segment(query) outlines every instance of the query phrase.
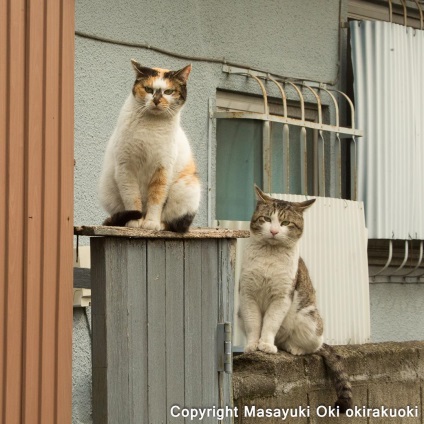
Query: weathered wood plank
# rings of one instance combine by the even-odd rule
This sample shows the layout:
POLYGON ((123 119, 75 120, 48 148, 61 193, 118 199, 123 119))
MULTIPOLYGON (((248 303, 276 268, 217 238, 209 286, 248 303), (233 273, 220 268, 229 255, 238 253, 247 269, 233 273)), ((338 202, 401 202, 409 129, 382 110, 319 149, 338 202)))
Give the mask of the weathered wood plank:
POLYGON ((107 369, 108 391, 108 422, 113 423, 130 423, 130 410, 127 406, 129 395, 129 389, 128 385, 129 373, 128 330, 128 315, 127 311, 128 297, 128 280, 127 276, 128 260, 126 245, 129 241, 122 239, 106 238, 105 241, 107 266, 106 281, 106 320, 107 342, 107 369))
POLYGON ((73 287, 76 288, 82 288, 91 289, 91 272, 90 268, 80 268, 74 267, 73 270, 73 287))
POLYGON ((127 267, 128 281, 128 330, 129 338, 128 342, 129 360, 129 386, 130 424, 140 424, 149 422, 148 413, 148 388, 147 384, 148 378, 147 360, 148 354, 147 317, 147 252, 145 240, 129 240, 127 245, 128 269, 127 267))
POLYGON ((90 239, 91 245, 91 259, 92 267, 91 271, 92 281, 92 376, 92 382, 93 424, 108 423, 107 409, 108 401, 107 368, 107 346, 106 323, 105 317, 106 313, 105 291, 106 285, 106 259, 103 238, 90 239))
POLYGON ((184 245, 182 240, 174 241, 170 240, 165 243, 166 251, 166 300, 165 304, 166 316, 166 367, 167 373, 166 377, 167 381, 166 387, 167 395, 167 409, 168 422, 177 423, 184 423, 184 417, 171 417, 170 410, 173 405, 184 406, 185 402, 184 389, 185 389, 184 362, 184 245))
MULTIPOLYGON (((202 385, 202 405, 208 407, 219 404, 219 393, 217 363, 217 343, 218 303, 218 240, 206 240, 202 242, 201 251, 202 277, 202 313, 201 317, 202 325, 202 334, 201 338, 202 352, 202 382, 209 382, 202 385)), ((204 423, 216 423, 216 418, 211 417, 202 419, 204 423)))
MULTIPOLYGON (((201 321, 202 313, 202 300, 201 285, 202 277, 201 246, 204 241, 198 240, 187 240, 185 243, 185 279, 184 296, 185 300, 185 315, 184 319, 185 327, 185 403, 187 406, 196 405, 201 405, 202 399, 202 385, 206 383, 201 380, 202 370, 202 350, 201 339, 202 325, 201 321)), ((185 422, 190 423, 189 418, 185 422)))
MULTIPOLYGON (((219 318, 220 322, 234 322, 234 295, 235 255, 236 241, 223 240, 218 242, 219 244, 219 264, 220 268, 219 273, 219 277, 220 281, 219 286, 220 292, 218 296, 219 302, 219 318)), ((232 379, 232 375, 224 372, 219 372, 219 381, 220 407, 233 406, 232 379)), ((231 424, 233 421, 232 417, 228 417, 224 418, 223 423, 227 424, 231 424)))
POLYGON ((220 239, 225 238, 245 238, 250 236, 249 231, 239 230, 233 230, 217 228, 191 228, 189 232, 185 233, 178 233, 167 231, 159 231, 147 230, 139 228, 120 227, 100 226, 79 226, 74 228, 74 235, 91 236, 129 237, 136 238, 172 239, 199 239, 216 238, 220 239))
POLYGON ((147 283, 148 315, 148 385, 149 389, 148 396, 149 418, 149 423, 165 423, 167 413, 166 409, 167 405, 166 394, 166 346, 165 341, 166 337, 165 308, 166 285, 165 262, 165 242, 162 240, 147 240, 147 283))
MULTIPOLYGON (((170 417, 170 409, 172 405, 199 407, 232 406, 231 375, 217 372, 216 330, 218 322, 233 321, 233 250, 236 239, 186 239, 94 237, 91 241, 92 263, 93 335, 93 424, 133 424, 179 422, 190 422, 189 419, 170 417)), ((205 422, 215 423, 217 419, 204 419, 205 422)), ((229 418, 223 421, 229 423, 233 421, 229 418)))

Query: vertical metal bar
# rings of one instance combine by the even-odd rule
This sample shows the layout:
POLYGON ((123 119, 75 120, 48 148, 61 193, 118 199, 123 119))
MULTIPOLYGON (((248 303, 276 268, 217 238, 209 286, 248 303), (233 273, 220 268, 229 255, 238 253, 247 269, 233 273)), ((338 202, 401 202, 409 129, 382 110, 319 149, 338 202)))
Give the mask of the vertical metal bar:
POLYGON ((405 1, 406 0, 401 0, 401 2, 403 6, 404 22, 404 26, 407 26, 407 7, 405 1))
POLYGON ((389 6, 389 20, 391 24, 393 21, 392 6, 392 0, 388 0, 389 6))
MULTIPOLYGON (((271 156, 271 142, 270 123, 269 119, 263 122, 262 142, 263 152, 263 190, 266 192, 271 192, 272 169, 271 156)), ((269 109, 267 97, 267 93, 264 85, 262 81, 256 76, 252 74, 246 74, 254 79, 259 85, 261 89, 263 97, 264 103, 264 114, 269 117, 269 109)))
POLYGON ((271 193, 272 170, 271 149, 272 151, 271 142, 271 138, 270 121, 263 121, 262 139, 263 153, 263 190, 266 192, 271 193))
MULTIPOLYGON (((283 174, 283 185, 286 189, 286 193, 290 193, 290 158, 289 153, 290 155, 289 144, 290 139, 289 136, 289 124, 283 124, 282 141, 283 152, 285 160, 285 171, 283 174)), ((276 84, 280 92, 282 98, 283 108, 283 114, 286 119, 287 117, 287 97, 285 91, 280 83, 270 76, 268 76, 268 79, 276 84)))
MULTIPOLYGON (((357 199, 357 174, 358 170, 357 161, 357 152, 356 137, 352 136, 353 143, 351 146, 351 197, 352 201, 357 199)), ((355 127, 355 111, 353 103, 349 97, 343 92, 338 90, 333 89, 330 91, 335 91, 344 97, 348 103, 350 107, 351 113, 351 126, 354 131, 355 127)), ((391 2, 390 5, 391 7, 391 2)))
POLYGON ((341 198, 342 194, 342 174, 341 167, 342 169, 341 152, 341 141, 339 131, 339 109, 337 101, 334 95, 330 91, 325 88, 321 89, 328 94, 332 100, 335 108, 336 126, 336 158, 337 164, 335 172, 336 176, 337 185, 338 191, 338 197, 341 198))
POLYGON ((302 127, 300 131, 300 143, 301 161, 300 165, 301 171, 301 188, 302 194, 308 195, 307 174, 307 135, 306 128, 302 127))
POLYGON ((351 152, 351 200, 357 201, 357 171, 358 167, 357 160, 357 148, 356 137, 354 136, 352 137, 351 152))
MULTIPOLYGON (((318 163, 318 177, 319 191, 319 195, 325 197, 326 190, 325 189, 325 174, 326 176, 325 167, 325 142, 322 130, 319 130, 318 163)), ((320 96, 316 93, 314 89, 306 84, 302 84, 305 88, 309 89, 316 99, 317 103, 318 111, 318 122, 321 127, 322 124, 322 109, 320 96)))
POLYGON ((342 196, 342 169, 341 148, 341 141, 339 133, 337 131, 336 136, 336 158, 337 164, 336 169, 337 191, 338 191, 337 195, 340 199, 342 196))
POLYGON ((208 105, 209 116, 208 125, 208 162, 207 167, 208 165, 207 172, 207 218, 208 226, 211 227, 212 225, 212 186, 211 188, 212 182, 212 163, 211 165, 212 158, 212 140, 213 118, 213 111, 212 100, 213 99, 209 98, 208 105))
POLYGON ((285 173, 283 174, 285 178, 285 182, 284 180, 283 183, 286 188, 286 193, 289 194, 290 192, 290 146, 289 148, 290 142, 289 125, 284 123, 283 128, 283 136, 282 140, 283 146, 283 151, 285 159, 285 173))
MULTIPOLYGON (((301 189, 303 194, 308 194, 307 183, 307 144, 306 142, 307 138, 306 127, 302 127, 300 131, 300 143, 301 159, 300 163, 301 175, 301 189)), ((302 94, 300 89, 293 83, 287 80, 286 83, 292 86, 296 91, 298 95, 300 100, 301 112, 301 121, 305 123, 305 111, 304 98, 302 94)))
POLYGON ((318 190, 319 196, 325 197, 326 193, 325 184, 325 142, 323 132, 322 130, 319 130, 318 154, 318 190))
POLYGON ((420 28, 422 31, 424 27, 424 23, 423 12, 420 3, 419 4, 418 0, 414 0, 419 11, 420 19, 420 28))

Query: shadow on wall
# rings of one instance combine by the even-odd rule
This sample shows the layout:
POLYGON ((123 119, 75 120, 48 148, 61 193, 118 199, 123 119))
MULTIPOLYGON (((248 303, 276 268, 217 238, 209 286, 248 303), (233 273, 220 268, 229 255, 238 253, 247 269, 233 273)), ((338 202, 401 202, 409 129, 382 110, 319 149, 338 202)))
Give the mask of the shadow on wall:
POLYGON ((91 307, 74 308, 73 317, 73 365, 72 382, 73 386, 72 391, 72 424, 92 424, 92 366, 91 362, 92 358, 91 349, 91 307))

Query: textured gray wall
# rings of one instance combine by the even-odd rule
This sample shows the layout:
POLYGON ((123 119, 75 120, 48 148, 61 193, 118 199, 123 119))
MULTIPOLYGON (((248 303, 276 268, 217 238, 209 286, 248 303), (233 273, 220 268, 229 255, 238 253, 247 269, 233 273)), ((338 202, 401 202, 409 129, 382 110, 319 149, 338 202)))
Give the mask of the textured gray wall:
POLYGON ((402 284, 387 283, 383 284, 370 284, 371 324, 371 340, 374 342, 389 341, 399 341, 424 340, 424 284, 402 284))
MULTIPOLYGON (((222 58, 286 76, 327 82, 336 79, 338 67, 339 0, 323 0, 315 2, 293 0, 279 1, 219 1, 193 0, 169 2, 163 1, 150 2, 105 0, 76 0, 76 30, 128 42, 145 43, 181 54, 222 58)), ((156 66, 177 70, 191 60, 181 60, 149 50, 112 45, 86 39, 76 36, 75 98, 75 224, 99 224, 106 216, 99 206, 96 191, 106 143, 115 125, 120 108, 131 89, 134 77, 129 58, 135 58, 147 66, 156 66)), ((183 115, 182 123, 191 142, 204 186, 201 208, 194 225, 207 225, 207 194, 206 189, 208 158, 208 100, 215 98, 216 88, 223 88, 259 94, 256 83, 247 83, 244 77, 228 75, 222 72, 222 65, 193 60, 193 67, 188 88, 188 100, 183 115)), ((213 188, 215 161, 213 153, 211 162, 213 188)), ((271 84, 270 92, 278 96, 271 84)))
POLYGON ((91 364, 91 307, 85 308, 74 308, 73 321, 73 371, 72 382, 73 386, 72 395, 72 420, 73 424, 88 424, 92 422, 91 392, 91 373, 92 369, 91 364))

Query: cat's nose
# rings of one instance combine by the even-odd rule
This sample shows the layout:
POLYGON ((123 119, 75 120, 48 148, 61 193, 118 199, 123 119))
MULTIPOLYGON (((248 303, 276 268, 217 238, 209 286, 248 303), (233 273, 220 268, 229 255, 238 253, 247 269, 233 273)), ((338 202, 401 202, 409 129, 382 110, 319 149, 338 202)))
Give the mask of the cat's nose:
POLYGON ((279 230, 277 229, 270 229, 271 234, 274 236, 278 234, 279 232, 279 230))

